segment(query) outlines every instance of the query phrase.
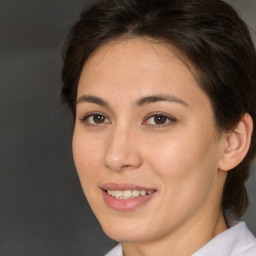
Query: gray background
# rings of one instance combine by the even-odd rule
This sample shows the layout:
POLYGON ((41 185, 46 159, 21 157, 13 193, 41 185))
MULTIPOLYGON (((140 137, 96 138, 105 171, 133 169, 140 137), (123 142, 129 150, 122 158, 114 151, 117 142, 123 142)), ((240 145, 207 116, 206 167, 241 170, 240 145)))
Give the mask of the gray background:
MULTIPOLYGON (((72 0, 0 0, 0 256, 57 256, 102 255, 116 243, 103 234, 83 195, 73 163, 71 151, 72 126, 70 113, 65 106, 61 106, 59 98, 61 84, 60 79, 61 61, 60 52, 71 24, 76 20, 83 7, 92 1, 72 0)), ((256 0, 229 0, 228 2, 237 7, 241 15, 247 22, 252 30, 252 35, 256 43, 256 0)), ((244 218, 252 231, 256 234, 256 179, 254 174, 248 183, 248 190, 251 201, 251 205, 244 218)))

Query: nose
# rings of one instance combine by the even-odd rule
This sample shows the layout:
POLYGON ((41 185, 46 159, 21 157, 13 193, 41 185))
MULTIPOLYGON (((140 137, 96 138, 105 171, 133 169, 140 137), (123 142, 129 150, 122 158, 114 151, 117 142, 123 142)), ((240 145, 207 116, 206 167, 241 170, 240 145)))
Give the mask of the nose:
POLYGON ((142 158, 138 149, 138 143, 136 143, 136 135, 128 128, 120 128, 116 127, 116 128, 112 130, 109 136, 108 144, 106 147, 104 158, 104 163, 107 168, 113 171, 117 171, 132 170, 136 169, 140 167, 142 163, 142 158))

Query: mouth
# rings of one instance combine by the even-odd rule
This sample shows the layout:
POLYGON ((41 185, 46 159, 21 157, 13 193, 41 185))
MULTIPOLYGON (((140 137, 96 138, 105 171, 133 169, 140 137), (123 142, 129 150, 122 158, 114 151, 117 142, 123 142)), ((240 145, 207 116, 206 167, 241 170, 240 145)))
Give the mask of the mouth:
POLYGON ((148 191, 144 190, 112 190, 106 190, 107 194, 111 196, 116 199, 123 199, 125 200, 135 198, 140 196, 144 196, 152 194, 155 191, 153 190, 148 191))
POLYGON ((142 206, 152 199, 155 193, 156 193, 156 189, 148 188, 143 187, 132 184, 121 184, 109 183, 102 186, 101 185, 101 189, 103 192, 103 198, 107 206, 111 208, 112 209, 119 211, 130 211, 142 206))

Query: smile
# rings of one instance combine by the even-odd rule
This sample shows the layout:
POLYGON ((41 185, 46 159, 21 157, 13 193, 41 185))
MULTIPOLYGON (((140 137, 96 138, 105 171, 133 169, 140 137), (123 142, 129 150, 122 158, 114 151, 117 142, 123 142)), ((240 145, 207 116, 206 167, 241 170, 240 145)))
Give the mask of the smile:
POLYGON ((135 198, 139 196, 144 196, 152 194, 155 191, 151 190, 150 191, 140 190, 123 190, 125 191, 119 190, 107 190, 108 195, 109 195, 116 199, 128 199, 135 198))
POLYGON ((110 208, 116 211, 132 211, 144 206, 145 205, 154 198, 157 191, 156 189, 147 187, 140 186, 133 184, 122 184, 112 183, 108 183, 101 186, 102 193, 105 204, 110 208))

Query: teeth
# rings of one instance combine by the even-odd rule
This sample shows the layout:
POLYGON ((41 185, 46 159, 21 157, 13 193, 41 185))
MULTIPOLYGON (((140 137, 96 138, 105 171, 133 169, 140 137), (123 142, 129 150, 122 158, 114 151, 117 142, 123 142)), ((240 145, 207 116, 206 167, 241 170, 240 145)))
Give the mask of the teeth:
POLYGON ((149 191, 141 190, 123 190, 125 191, 117 190, 107 190, 107 193, 111 196, 117 199, 129 199, 134 198, 139 196, 143 196, 152 194, 154 192, 153 190, 149 191))
POLYGON ((133 190, 132 193, 133 197, 138 197, 140 195, 140 191, 138 190, 133 190))
POLYGON ((131 190, 125 190, 124 192, 123 190, 122 196, 128 198, 130 198, 133 194, 131 190))
POLYGON ((140 191, 140 195, 144 196, 148 193, 146 191, 140 191))

